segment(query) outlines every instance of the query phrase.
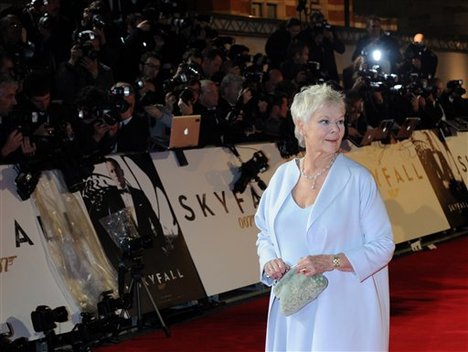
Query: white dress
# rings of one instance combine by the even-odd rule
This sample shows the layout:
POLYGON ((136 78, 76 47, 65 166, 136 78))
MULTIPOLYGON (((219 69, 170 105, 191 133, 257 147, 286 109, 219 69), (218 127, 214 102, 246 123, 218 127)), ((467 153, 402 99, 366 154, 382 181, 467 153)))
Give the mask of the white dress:
POLYGON ((266 350, 290 352, 309 351, 388 351, 389 321, 389 294, 387 265, 392 257, 394 245, 390 222, 376 185, 369 171, 341 154, 335 161, 313 205, 304 209, 300 208, 292 198, 291 193, 299 178, 299 170, 294 160, 281 165, 275 173, 262 196, 255 218, 259 231, 257 245, 261 281, 270 286, 273 282, 263 272, 264 264, 275 258, 281 258, 291 265, 295 265, 300 257, 309 255, 345 253, 355 272, 344 272, 336 270, 324 273, 330 283, 318 298, 296 313, 286 317, 282 315, 278 299, 271 293, 267 325, 266 350))
MULTIPOLYGON (((306 241, 307 227, 307 220, 314 205, 301 209, 290 194, 287 198, 280 211, 276 220, 278 244, 281 251, 283 260, 290 266, 294 265, 300 258, 308 255, 308 246, 306 241)), ((284 316, 281 312, 279 300, 275 298, 270 311, 270 320, 267 334, 272 337, 265 348, 269 351, 296 351, 303 350, 306 344, 311 341, 309 336, 305 341, 301 341, 300 336, 306 336, 309 334, 297 334, 298 330, 307 331, 312 331, 312 325, 314 321, 310 317, 314 315, 315 306, 313 302, 304 307, 303 309, 295 314, 293 318, 284 316)))

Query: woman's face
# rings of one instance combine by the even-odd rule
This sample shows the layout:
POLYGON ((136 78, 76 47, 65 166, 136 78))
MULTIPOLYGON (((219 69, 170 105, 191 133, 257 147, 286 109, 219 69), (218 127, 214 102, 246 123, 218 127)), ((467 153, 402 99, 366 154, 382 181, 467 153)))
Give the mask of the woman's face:
POLYGON ((300 130, 304 137, 305 147, 308 152, 330 153, 334 153, 339 150, 345 129, 344 117, 345 111, 344 106, 331 105, 319 109, 314 112, 308 122, 304 124, 300 122, 298 122, 300 130))

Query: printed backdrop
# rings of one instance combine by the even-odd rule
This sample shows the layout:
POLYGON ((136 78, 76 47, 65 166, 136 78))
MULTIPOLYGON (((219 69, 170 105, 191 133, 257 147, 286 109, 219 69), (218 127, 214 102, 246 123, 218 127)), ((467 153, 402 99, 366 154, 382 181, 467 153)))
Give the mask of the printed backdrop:
MULTIPOLYGON (((83 179, 81 193, 60 196, 71 204, 81 204, 94 232, 86 235, 91 242, 96 236, 115 272, 120 273, 119 290, 126 291, 133 279, 141 275, 159 309, 257 283, 259 275, 255 244, 257 232, 253 219, 262 191, 263 183, 267 184, 274 170, 284 162, 274 144, 252 144, 231 149, 211 148, 187 150, 183 152, 188 164, 182 167, 174 152, 133 155, 117 155, 92 166, 89 174, 83 179), (129 226, 119 233, 127 233, 131 247, 112 231, 111 220, 124 212, 129 226), (253 158, 262 151, 269 167, 259 169, 253 158), (150 239, 151 245, 146 248, 147 241, 132 241, 141 238, 150 239), (246 188, 241 192, 233 192, 233 187, 246 188)), ((363 164, 373 173, 390 215, 397 243, 435 233, 466 222, 466 164, 466 135, 458 135, 443 144, 430 130, 414 133, 413 139, 390 145, 375 144, 347 152, 349 157, 363 164)), ((43 207, 41 213, 31 199, 23 201, 17 197, 15 183, 16 172, 13 166, 0 166, 0 230, 0 324, 8 321, 13 325, 16 337, 24 336, 33 339, 38 336, 32 329, 30 314, 39 305, 48 305, 52 308, 63 305, 69 309, 73 319, 60 325, 57 331, 66 332, 78 321, 80 310, 60 271, 50 259, 48 245, 53 239, 54 231, 46 220, 43 207)), ((68 214, 59 214, 72 235, 78 235, 68 214)), ((142 297, 145 312, 152 309, 142 289, 142 297)), ((47 181, 53 185, 53 180, 47 172, 47 181)), ((81 239, 82 251, 87 240, 81 239)))

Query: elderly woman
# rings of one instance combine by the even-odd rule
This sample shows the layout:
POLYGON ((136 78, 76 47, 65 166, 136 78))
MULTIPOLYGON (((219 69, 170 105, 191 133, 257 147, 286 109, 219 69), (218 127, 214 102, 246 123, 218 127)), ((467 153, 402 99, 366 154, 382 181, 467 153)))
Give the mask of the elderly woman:
POLYGON ((316 299, 292 315, 284 316, 280 308, 280 301, 271 293, 268 318, 266 344, 266 351, 388 351, 389 321, 389 292, 387 264, 392 258, 394 247, 391 225, 385 207, 373 178, 367 169, 339 153, 340 144, 344 134, 345 124, 345 108, 343 95, 326 85, 315 85, 304 89, 295 96, 291 108, 296 137, 301 145, 306 148, 305 156, 285 163, 277 169, 262 197, 255 218, 259 231, 257 245, 262 283, 271 286, 289 270, 294 270, 300 275, 312 276, 323 273, 328 280, 328 286, 316 299))

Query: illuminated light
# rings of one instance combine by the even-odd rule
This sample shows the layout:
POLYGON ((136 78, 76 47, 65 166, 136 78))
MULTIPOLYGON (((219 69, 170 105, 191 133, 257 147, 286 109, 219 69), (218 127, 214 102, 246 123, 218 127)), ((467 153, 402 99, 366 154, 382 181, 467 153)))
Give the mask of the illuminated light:
POLYGON ((380 61, 382 57, 382 52, 379 50, 377 49, 372 52, 372 57, 374 61, 380 61))

